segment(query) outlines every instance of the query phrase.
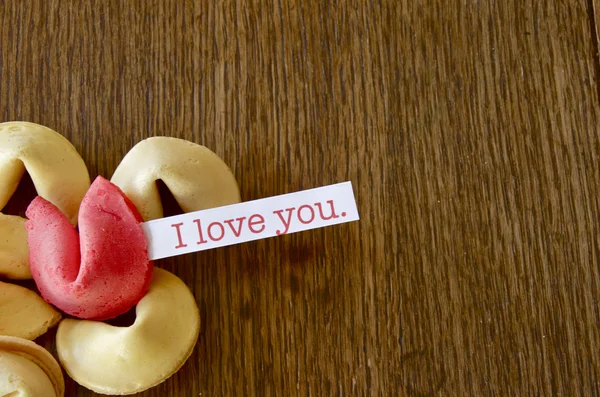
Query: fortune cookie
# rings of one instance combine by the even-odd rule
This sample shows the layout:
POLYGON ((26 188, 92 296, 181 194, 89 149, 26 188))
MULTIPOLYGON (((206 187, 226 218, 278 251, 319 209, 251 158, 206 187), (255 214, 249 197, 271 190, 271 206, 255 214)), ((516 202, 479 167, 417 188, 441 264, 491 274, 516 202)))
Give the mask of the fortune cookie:
MULTIPOLYGON (((87 168, 81 157, 71 143, 60 134, 46 127, 28 122, 0 122, 0 210, 4 207, 16 190, 25 170, 29 173, 38 195, 53 203, 75 226, 80 203, 90 184, 87 168)), ((31 279, 28 260, 28 249, 25 228, 25 220, 17 216, 9 216, 0 213, 0 276, 12 279, 31 279)))
POLYGON ((77 383, 97 393, 123 395, 141 392, 166 380, 180 368, 191 354, 197 341, 200 324, 199 311, 193 295, 184 282, 174 275, 160 268, 155 268, 148 292, 137 305, 135 322, 130 327, 119 327, 100 322, 82 320, 66 319, 59 324, 57 335, 57 348, 59 359, 65 370, 77 383))
POLYGON ((32 340, 43 334, 50 328, 57 324, 61 318, 60 313, 47 303, 38 295, 29 289, 16 285, 0 282, 0 335, 11 336, 32 340))
POLYGON ((156 182, 162 179, 184 212, 189 212, 238 203, 240 196, 238 185, 230 169, 218 156, 207 148, 185 140, 166 137, 153 137, 141 141, 129 151, 115 171, 111 181, 122 189, 137 207, 145 221, 163 217, 163 210, 156 182))
POLYGON ((63 375, 60 367, 52 355, 46 350, 33 342, 21 338, 6 336, 0 336, 0 396, 37 397, 63 397, 65 389, 63 375))
POLYGON ((27 209, 27 227, 30 250, 31 273, 43 298, 63 311, 79 318, 101 320, 112 318, 124 313, 133 307, 145 294, 151 279, 153 264, 148 258, 147 240, 140 224, 141 217, 133 205, 117 187, 102 177, 98 177, 83 198, 79 215, 79 234, 64 215, 52 204, 40 197, 36 198, 27 209))

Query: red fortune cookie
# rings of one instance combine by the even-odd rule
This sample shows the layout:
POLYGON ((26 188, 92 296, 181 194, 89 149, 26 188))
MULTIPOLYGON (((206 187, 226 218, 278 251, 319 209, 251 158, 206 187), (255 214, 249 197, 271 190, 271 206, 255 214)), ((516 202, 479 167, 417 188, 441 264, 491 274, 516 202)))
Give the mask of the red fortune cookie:
POLYGON ((147 291, 152 277, 153 263, 148 258, 148 244, 140 224, 143 220, 136 208, 118 187, 99 176, 84 196, 79 213, 79 233, 57 207, 41 197, 34 199, 27 209, 26 215, 28 219, 26 224, 30 254, 30 267, 33 278, 43 298, 66 313, 83 319, 102 320, 113 318, 126 312, 138 303, 147 291))

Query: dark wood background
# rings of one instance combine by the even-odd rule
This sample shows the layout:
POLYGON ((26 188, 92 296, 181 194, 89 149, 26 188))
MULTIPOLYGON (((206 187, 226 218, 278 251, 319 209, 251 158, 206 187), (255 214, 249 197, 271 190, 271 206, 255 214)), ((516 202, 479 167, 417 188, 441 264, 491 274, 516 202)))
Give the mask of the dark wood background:
MULTIPOLYGON (((360 222, 160 261, 156 264, 174 272, 193 289, 202 314, 202 329, 195 352, 179 373, 143 396, 300 395, 474 395, 598 395, 600 391, 600 123, 600 66, 598 54, 599 0, 545 1, 495 0, 299 1, 30 1, 0 0, 0 121, 26 120, 47 125, 68 137, 85 159, 91 174, 109 177, 127 151, 142 138, 158 135, 182 137, 208 146, 229 164, 239 182, 244 201, 349 180, 353 182, 361 216, 360 222)), ((92 396, 90 392, 68 380, 67 396, 92 396)), ((13 199, 12 211, 21 212, 27 203, 13 199)), ((53 350, 52 332, 40 341, 53 350)))

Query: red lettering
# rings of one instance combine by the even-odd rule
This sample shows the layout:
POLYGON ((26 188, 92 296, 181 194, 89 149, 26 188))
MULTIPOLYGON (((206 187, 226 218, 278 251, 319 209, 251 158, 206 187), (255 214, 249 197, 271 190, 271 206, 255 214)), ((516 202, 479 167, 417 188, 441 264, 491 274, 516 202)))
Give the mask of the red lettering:
POLYGON ((286 221, 282 215, 282 214, 284 210, 279 210, 273 211, 273 213, 278 215, 285 229, 283 231, 279 230, 276 231, 276 234, 279 235, 285 234, 288 232, 291 221, 292 213, 296 207, 292 207, 285 210, 286 211, 288 211, 287 223, 286 221))
POLYGON ((224 226, 219 222, 212 222, 208 227, 208 234, 210 239, 214 241, 218 241, 222 239, 224 237, 225 231, 224 226), (213 236, 212 231, 213 226, 218 226, 221 230, 221 235, 218 237, 213 236))
POLYGON ((249 229, 252 233, 257 234, 262 233, 265 229, 265 220, 263 216, 259 214, 253 214, 249 219, 249 224, 248 222, 249 229), (254 226, 259 226, 257 225, 262 225, 259 230, 255 230, 254 226), (253 218, 258 218, 258 220, 254 221, 253 218))
POLYGON ((298 218, 300 222, 304 224, 308 224, 312 222, 314 219, 315 215, 314 211, 312 207, 308 205, 303 205, 298 208, 298 218), (310 216, 309 220, 304 220, 302 216, 302 210, 307 208, 310 212, 310 216))
MULTIPOLYGON (((333 200, 329 200, 325 202, 330 205, 331 211, 331 215, 327 217, 324 215, 321 203, 317 203, 313 204, 319 209, 320 216, 323 220, 328 221, 326 220, 334 219, 339 217, 335 212, 334 207, 333 200)), ((345 213, 342 213, 343 216, 345 216, 345 213)))
POLYGON ((170 225, 175 228, 177 233, 178 241, 179 244, 176 247, 175 245, 175 249, 179 249, 182 248, 187 247, 187 244, 184 244, 182 240, 182 236, 181 233, 180 228, 183 224, 183 222, 179 223, 170 225))
POLYGON ((247 218, 245 217, 241 217, 234 220, 238 221, 238 227, 237 232, 233 225, 233 223, 234 219, 226 220, 225 219, 224 223, 228 224, 230 228, 236 237, 240 237, 242 228, 243 221, 247 218))
POLYGON ((201 220, 199 219, 194 220, 194 221, 197 225, 198 230, 199 240, 197 243, 198 245, 203 244, 209 242, 203 238, 203 232, 201 226, 201 220))

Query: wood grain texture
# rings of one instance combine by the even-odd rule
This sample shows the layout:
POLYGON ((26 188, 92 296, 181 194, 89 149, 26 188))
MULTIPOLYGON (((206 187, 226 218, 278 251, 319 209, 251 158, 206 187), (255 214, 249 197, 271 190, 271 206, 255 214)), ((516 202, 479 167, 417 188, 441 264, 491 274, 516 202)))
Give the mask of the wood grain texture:
MULTIPOLYGON (((298 395, 566 395, 600 395, 600 167, 600 112, 593 7, 597 0, 523 2, 519 1, 302 1, 144 2, 6 1, 0 2, 0 120, 27 120, 47 125, 68 137, 82 154, 92 175, 110 176, 129 147, 147 136, 164 135, 186 138, 210 147, 230 165, 240 184, 244 201, 347 180, 354 182, 361 222, 160 261, 156 265, 175 272, 193 289, 202 314, 202 330, 194 355, 176 375, 143 396, 298 395)), ((94 395, 68 380, 68 396, 94 395)), ((51 332, 40 342, 53 349, 51 332)), ((10 209, 18 213, 18 199, 10 209)))
MULTIPOLYGON (((592 43, 593 43, 593 54, 592 54, 595 59, 594 63, 596 68, 595 75, 596 73, 596 80, 599 81, 600 79, 600 0, 588 0, 588 11, 590 23, 590 30, 595 39, 592 43)), ((600 84, 597 84, 598 97, 600 98, 600 84)))

